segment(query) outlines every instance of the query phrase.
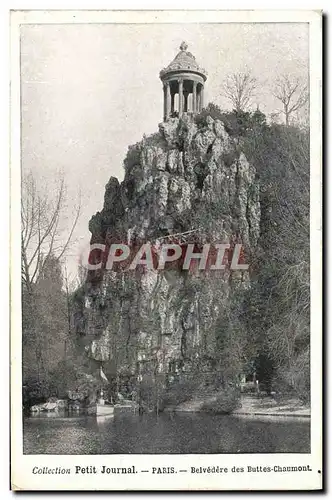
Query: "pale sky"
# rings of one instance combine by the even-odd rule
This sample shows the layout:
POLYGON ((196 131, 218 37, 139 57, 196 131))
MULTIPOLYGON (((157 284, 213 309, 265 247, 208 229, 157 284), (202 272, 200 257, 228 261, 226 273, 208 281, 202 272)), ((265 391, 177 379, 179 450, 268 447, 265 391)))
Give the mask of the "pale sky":
POLYGON ((68 258, 70 269, 75 272, 79 249, 89 241, 88 221, 95 212, 102 209, 105 186, 111 174, 123 180, 123 162, 128 146, 140 140, 143 135, 156 132, 162 119, 163 97, 159 71, 168 64, 178 52, 180 43, 185 39, 198 62, 208 73, 205 89, 205 103, 212 101, 225 109, 231 109, 230 103, 222 96, 222 84, 228 74, 248 70, 260 81, 261 92, 255 97, 254 108, 258 102, 262 111, 269 114, 276 111, 278 104, 269 90, 278 76, 285 73, 308 79, 308 25, 301 23, 267 23, 243 24, 231 23, 226 24, 100 24, 24 25, 21 29, 22 152, 22 166, 24 170, 33 170, 46 190, 52 185, 58 171, 64 172, 69 195, 68 209, 72 211, 79 188, 82 194, 83 209, 75 236, 77 242, 73 247, 68 258))

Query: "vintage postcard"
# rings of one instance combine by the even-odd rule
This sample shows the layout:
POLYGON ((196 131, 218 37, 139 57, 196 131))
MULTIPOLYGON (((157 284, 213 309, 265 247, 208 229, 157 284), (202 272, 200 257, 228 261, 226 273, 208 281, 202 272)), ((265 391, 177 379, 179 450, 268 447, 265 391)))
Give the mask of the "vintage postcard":
POLYGON ((12 11, 11 18, 11 484, 13 490, 316 490, 322 488, 322 319, 321 254, 322 124, 321 11, 54 11, 12 11))

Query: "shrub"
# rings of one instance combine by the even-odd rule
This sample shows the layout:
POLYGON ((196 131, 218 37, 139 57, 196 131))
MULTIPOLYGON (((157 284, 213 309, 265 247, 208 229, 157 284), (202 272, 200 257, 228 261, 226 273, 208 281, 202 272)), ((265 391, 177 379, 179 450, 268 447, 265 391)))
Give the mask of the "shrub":
POLYGON ((145 408, 150 410, 158 408, 163 409, 163 405, 162 403, 163 399, 164 387, 163 381, 157 377, 155 377, 150 374, 145 374, 139 386, 139 397, 141 405, 145 408))
POLYGON ((191 399, 195 390, 196 384, 191 380, 187 380, 185 381, 181 381, 172 385, 166 389, 163 395, 163 402, 164 406, 170 405, 175 406, 191 399))
POLYGON ((209 103, 206 108, 203 109, 199 114, 195 115, 195 124, 200 128, 207 126, 206 119, 209 115, 211 117, 215 120, 219 120, 223 122, 225 126, 226 131, 231 135, 235 135, 234 116, 233 118, 234 113, 224 112, 216 105, 212 103, 209 103))
POLYGON ((310 371, 309 348, 306 348, 304 352, 298 355, 293 362, 291 367, 280 367, 275 371, 275 375, 273 379, 273 388, 275 391, 280 393, 284 396, 299 398, 304 404, 309 403, 310 399, 310 371))
POLYGON ((266 116, 258 110, 252 113, 250 112, 238 111, 234 110, 230 112, 228 111, 222 111, 220 107, 210 102, 199 114, 195 115, 195 122, 198 127, 202 128, 206 126, 206 118, 209 116, 215 120, 219 120, 223 122, 226 130, 229 135, 239 137, 248 135, 246 134, 253 129, 260 129, 266 126, 266 116))
POLYGON ((257 388, 254 382, 246 382, 241 388, 241 392, 244 394, 256 394, 257 392, 257 388))
POLYGON ((239 391, 233 388, 229 388, 224 390, 220 395, 220 393, 213 398, 208 401, 204 403, 201 409, 210 413, 217 414, 228 414, 230 413, 240 406, 240 396, 239 391))
POLYGON ((170 385, 167 386, 165 380, 157 377, 155 378, 150 375, 144 375, 139 388, 139 392, 141 404, 146 408, 153 409, 158 408, 160 412, 167 406, 175 406, 191 399, 194 393, 197 383, 191 379, 189 380, 175 381, 170 385))

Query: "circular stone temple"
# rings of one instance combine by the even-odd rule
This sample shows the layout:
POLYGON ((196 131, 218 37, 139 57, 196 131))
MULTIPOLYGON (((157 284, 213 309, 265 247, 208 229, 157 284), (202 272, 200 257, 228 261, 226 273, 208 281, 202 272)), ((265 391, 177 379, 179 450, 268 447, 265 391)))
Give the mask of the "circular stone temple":
POLYGON ((172 117, 180 117, 185 113, 198 113, 204 108, 204 84, 207 78, 207 74, 205 70, 199 67, 193 54, 187 51, 188 46, 184 41, 180 46, 180 51, 169 65, 160 71, 160 78, 163 83, 164 99, 164 119, 165 121, 172 117))

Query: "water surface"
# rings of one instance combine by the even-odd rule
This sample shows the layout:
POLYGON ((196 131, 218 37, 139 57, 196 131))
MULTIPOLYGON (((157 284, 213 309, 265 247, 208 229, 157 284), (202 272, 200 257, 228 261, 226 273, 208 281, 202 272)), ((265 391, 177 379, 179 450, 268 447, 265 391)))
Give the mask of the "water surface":
POLYGON ((29 417, 24 419, 24 454, 31 454, 151 454, 251 453, 310 453, 310 420, 283 417, 279 418, 245 418, 238 416, 213 416, 205 414, 170 414, 164 413, 158 416, 154 415, 117 415, 113 418, 88 416, 66 417, 29 417))

